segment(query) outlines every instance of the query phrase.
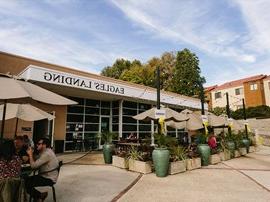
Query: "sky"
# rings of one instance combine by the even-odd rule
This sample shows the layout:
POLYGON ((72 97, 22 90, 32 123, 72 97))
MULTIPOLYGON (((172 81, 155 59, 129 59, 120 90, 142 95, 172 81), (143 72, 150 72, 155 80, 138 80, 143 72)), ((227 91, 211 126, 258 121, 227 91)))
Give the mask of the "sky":
POLYGON ((264 0, 38 0, 0 0, 0 51, 6 52, 78 69, 98 74, 106 66, 111 66, 117 58, 123 58, 131 60, 138 59, 144 63, 153 57, 160 57, 164 52, 179 51, 185 48, 189 49, 199 57, 202 74, 206 79, 206 86, 221 84, 225 82, 259 74, 270 74, 270 0, 264 0))

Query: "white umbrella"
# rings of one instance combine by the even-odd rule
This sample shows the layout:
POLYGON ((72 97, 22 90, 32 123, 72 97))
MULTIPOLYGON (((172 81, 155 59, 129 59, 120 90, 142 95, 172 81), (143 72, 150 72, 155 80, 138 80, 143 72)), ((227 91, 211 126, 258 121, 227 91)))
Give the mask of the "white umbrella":
POLYGON ((77 104, 77 103, 62 96, 56 94, 26 81, 18 78, 13 77, 10 75, 6 75, 0 74, 0 100, 3 100, 4 102, 2 121, 1 132, 1 140, 3 137, 4 127, 5 123, 6 107, 6 103, 9 102, 29 102, 30 99, 34 100, 49 104, 56 105, 68 105, 77 104))
MULTIPOLYGON (((27 121, 35 121, 45 119, 51 120, 55 118, 56 117, 44 111, 29 104, 14 104, 8 103, 7 106, 6 114, 5 119, 6 120, 14 118, 18 118, 27 121)), ((3 113, 4 105, 0 105, 0 113, 3 113)), ((0 119, 1 120, 2 120, 1 116, 0 119)))
MULTIPOLYGON (((210 112, 205 112, 206 117, 207 115, 208 121, 208 125, 214 127, 226 126, 227 123, 223 117, 217 116, 214 114, 210 112)), ((201 111, 195 111, 197 112, 193 112, 199 115, 201 115, 201 111)))
MULTIPOLYGON (((161 107, 160 110, 157 110, 157 108, 152 108, 135 116, 133 116, 134 119, 139 120, 157 120, 162 116, 164 119, 164 121, 168 121, 173 120, 177 122, 185 121, 189 119, 188 118, 186 115, 182 114, 179 113, 169 108, 161 107)), ((152 133, 151 135, 151 144, 153 147, 154 143, 154 137, 152 133)))
MULTIPOLYGON (((188 120, 188 118, 185 114, 181 114, 169 108, 164 108, 166 107, 160 109, 160 112, 161 110, 164 116, 164 121, 167 121, 172 120, 176 122, 179 122, 188 120)), ((133 116, 134 119, 139 120, 158 120, 160 116, 157 116, 157 113, 159 110, 156 109, 158 108, 152 108, 135 116, 133 116)))
POLYGON ((198 130, 204 128, 202 120, 200 116, 200 115, 193 113, 193 111, 186 109, 182 111, 181 110, 180 114, 185 114, 189 119, 186 121, 182 122, 178 122, 170 121, 166 122, 166 125, 174 128, 181 129, 185 129, 193 131, 198 130))
POLYGON ((77 102, 75 102, 62 96, 40 87, 29 82, 6 75, 0 75, 0 100, 6 100, 9 102, 18 101, 18 99, 24 99, 23 102, 27 99, 31 99, 45 103, 55 105, 70 105, 77 104, 77 102))
POLYGON ((232 118, 229 119, 227 115, 223 114, 219 116, 224 119, 225 125, 227 126, 231 125, 232 130, 237 131, 243 130, 245 129, 245 125, 242 123, 232 118))
MULTIPOLYGON (((16 122, 15 131, 15 136, 17 132, 18 123, 18 119, 20 119, 26 121, 35 121, 45 119, 51 120, 55 118, 56 117, 44 111, 29 104, 14 104, 8 103, 7 106, 6 114, 5 119, 6 120, 14 118, 17 118, 16 122)), ((0 105, 0 113, 3 113, 4 107, 4 105, 0 105)), ((2 118, 0 117, 1 118, 0 120, 2 120, 2 118)))

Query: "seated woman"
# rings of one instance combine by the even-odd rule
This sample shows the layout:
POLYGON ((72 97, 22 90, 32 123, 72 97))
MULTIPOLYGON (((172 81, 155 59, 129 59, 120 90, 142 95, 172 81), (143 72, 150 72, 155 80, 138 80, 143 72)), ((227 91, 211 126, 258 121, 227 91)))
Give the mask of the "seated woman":
POLYGON ((215 136, 212 132, 212 135, 211 133, 208 139, 208 144, 211 149, 214 150, 217 148, 217 141, 215 136))
POLYGON ((15 147, 13 141, 9 140, 1 144, 0 149, 0 180, 5 178, 20 177, 21 171, 21 166, 22 162, 19 156, 16 155, 15 151, 15 147))

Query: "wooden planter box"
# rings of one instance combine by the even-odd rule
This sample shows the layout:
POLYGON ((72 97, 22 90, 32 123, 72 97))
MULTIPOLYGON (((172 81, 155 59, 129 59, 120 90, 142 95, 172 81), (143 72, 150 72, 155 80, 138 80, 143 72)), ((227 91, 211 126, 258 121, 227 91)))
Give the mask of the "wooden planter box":
POLYGON ((145 174, 153 172, 152 171, 152 162, 150 161, 146 162, 130 159, 129 160, 129 170, 145 174))
POLYGON ((235 150, 234 153, 234 157, 236 158, 241 156, 240 151, 239 150, 235 150))
POLYGON ((122 157, 116 156, 114 154, 113 158, 112 163, 113 166, 121 168, 126 169, 129 167, 128 159, 122 157))
POLYGON ((255 146, 250 146, 249 149, 250 154, 251 152, 255 152, 256 150, 255 146))
POLYGON ((201 168, 201 158, 194 158, 192 159, 187 159, 186 162, 187 170, 191 170, 201 168))
POLYGON ((221 162, 221 159, 219 154, 214 154, 210 156, 210 164, 216 164, 221 162))
POLYGON ((226 151, 219 153, 219 154, 221 161, 226 161, 231 159, 230 156, 230 151, 226 151))
POLYGON ((186 170, 186 161, 184 160, 182 161, 170 162, 169 169, 168 173, 172 175, 173 174, 182 173, 180 172, 185 172, 186 170))
POLYGON ((247 150, 244 146, 243 148, 239 148, 239 151, 241 155, 246 155, 247 154, 247 150))

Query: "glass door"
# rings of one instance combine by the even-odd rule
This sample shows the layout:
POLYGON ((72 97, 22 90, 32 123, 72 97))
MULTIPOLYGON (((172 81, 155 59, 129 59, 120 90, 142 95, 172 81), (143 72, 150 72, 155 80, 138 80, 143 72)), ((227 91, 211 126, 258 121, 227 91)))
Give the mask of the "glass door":
MULTIPOLYGON (((109 129, 111 129, 110 124, 110 117, 108 116, 101 116, 100 119, 100 133, 108 132, 112 131, 109 129)), ((100 149, 102 148, 101 143, 101 139, 99 139, 99 149, 100 149)))
POLYGON ((101 133, 108 132, 110 131, 110 117, 101 117, 101 131, 100 129, 101 133))

